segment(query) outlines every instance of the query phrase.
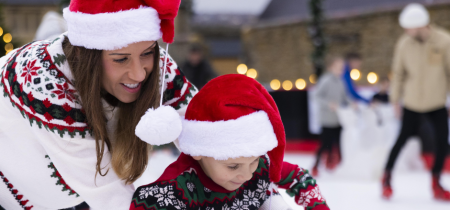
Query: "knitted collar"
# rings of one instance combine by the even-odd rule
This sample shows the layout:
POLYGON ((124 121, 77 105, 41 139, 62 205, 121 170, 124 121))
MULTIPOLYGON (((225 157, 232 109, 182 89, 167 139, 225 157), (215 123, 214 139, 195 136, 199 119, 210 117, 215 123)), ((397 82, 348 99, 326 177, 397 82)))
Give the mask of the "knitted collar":
MULTIPOLYGON (((205 187, 215 192, 224 193, 231 193, 235 191, 230 191, 217 184, 210 178, 206 175, 198 162, 190 156, 183 153, 181 153, 178 159, 170 165, 167 168, 161 176, 156 182, 172 180, 174 179, 184 172, 193 169, 195 171, 201 182, 205 187)), ((235 190, 238 191, 239 189, 235 190)))
MULTIPOLYGON (((56 59, 60 57, 62 55, 64 55, 63 47, 62 44, 64 40, 67 36, 67 31, 59 36, 55 39, 53 41, 50 45, 47 46, 47 50, 51 59, 55 64, 56 59)), ((61 62, 62 66, 58 68, 71 83, 73 84, 74 80, 72 73, 69 66, 68 62, 61 62)))

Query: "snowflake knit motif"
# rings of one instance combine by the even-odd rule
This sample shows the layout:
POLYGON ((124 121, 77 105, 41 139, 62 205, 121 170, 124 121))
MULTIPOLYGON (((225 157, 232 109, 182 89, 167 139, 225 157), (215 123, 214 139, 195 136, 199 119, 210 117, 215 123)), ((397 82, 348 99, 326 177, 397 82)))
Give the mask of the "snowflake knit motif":
POLYGON ((249 190, 244 190, 244 200, 243 198, 244 204, 249 205, 255 206, 257 208, 261 207, 260 206, 259 198, 255 196, 255 194, 256 192, 249 190))
POLYGON ((165 206, 174 205, 173 199, 174 200, 176 200, 176 197, 172 194, 174 194, 173 187, 171 186, 166 186, 168 187, 160 188, 159 189, 159 193, 155 194, 155 197, 158 198, 157 203, 158 201, 160 206, 165 206))

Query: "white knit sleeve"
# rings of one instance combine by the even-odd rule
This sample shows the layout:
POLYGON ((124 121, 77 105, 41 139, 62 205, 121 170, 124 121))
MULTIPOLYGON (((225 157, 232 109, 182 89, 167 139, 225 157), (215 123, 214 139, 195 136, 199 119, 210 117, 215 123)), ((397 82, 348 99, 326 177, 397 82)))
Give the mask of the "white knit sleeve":
POLYGON ((96 175, 96 165, 97 161, 95 141, 92 137, 80 138, 61 137, 50 132, 44 132, 35 129, 35 134, 61 176, 69 186, 85 200, 92 209, 114 209, 123 210, 128 209, 134 190, 133 185, 125 185, 124 181, 118 178, 110 165, 111 156, 105 147, 105 152, 101 166, 104 167, 103 172, 109 170, 106 176, 96 175))

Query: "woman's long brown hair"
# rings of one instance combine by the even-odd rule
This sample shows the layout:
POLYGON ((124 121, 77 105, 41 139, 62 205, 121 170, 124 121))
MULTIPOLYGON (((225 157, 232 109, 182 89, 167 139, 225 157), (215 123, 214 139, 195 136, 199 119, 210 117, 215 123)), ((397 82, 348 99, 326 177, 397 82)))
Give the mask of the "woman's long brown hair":
POLYGON ((94 50, 72 45, 67 37, 63 42, 63 49, 74 78, 74 86, 79 94, 82 105, 86 115, 87 123, 91 130, 95 138, 97 159, 96 170, 99 175, 105 176, 109 171, 102 172, 101 164, 105 151, 105 144, 111 155, 111 165, 116 174, 129 185, 142 175, 148 163, 148 153, 151 148, 148 144, 138 138, 135 134, 135 127, 148 108, 152 107, 155 108, 159 106, 159 79, 160 75, 159 68, 159 47, 157 43, 155 48, 153 69, 147 80, 143 83, 141 91, 137 100, 131 103, 123 103, 102 89, 102 78, 103 74, 102 55, 102 50, 94 50), (107 120, 104 114, 102 99, 104 99, 114 106, 119 108, 119 114, 117 127, 115 133, 115 138, 112 142, 109 138, 106 127, 107 120))

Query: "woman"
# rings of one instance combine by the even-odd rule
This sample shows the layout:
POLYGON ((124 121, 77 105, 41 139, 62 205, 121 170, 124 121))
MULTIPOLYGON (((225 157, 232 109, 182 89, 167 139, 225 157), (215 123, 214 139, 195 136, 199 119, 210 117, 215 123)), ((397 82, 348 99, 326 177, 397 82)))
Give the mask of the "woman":
MULTIPOLYGON (((0 209, 60 209, 73 207, 85 201, 92 209, 128 209, 134 189, 131 184, 141 175, 147 166, 149 146, 134 135, 135 128, 140 118, 149 107, 159 107, 160 99, 159 95, 160 66, 166 52, 159 48, 157 41, 161 36, 165 42, 172 43, 174 32, 173 21, 177 13, 180 0, 161 1, 147 0, 108 1, 72 0, 70 7, 63 11, 70 30, 53 40, 33 42, 15 50, 0 59, 0 87, 4 93, 0 100, 0 199, 0 209)), ((186 79, 169 56, 164 75, 165 79, 164 104, 172 106, 181 114, 197 90, 186 79)))

